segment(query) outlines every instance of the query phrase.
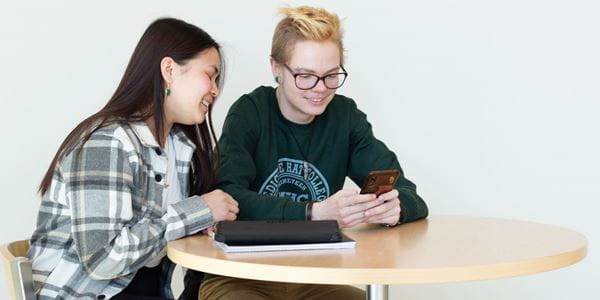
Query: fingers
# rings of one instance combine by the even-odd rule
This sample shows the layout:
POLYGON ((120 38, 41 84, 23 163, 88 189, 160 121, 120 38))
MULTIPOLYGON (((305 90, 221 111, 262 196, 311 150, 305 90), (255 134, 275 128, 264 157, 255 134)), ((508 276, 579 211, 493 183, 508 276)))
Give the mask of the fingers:
POLYGON ((236 214, 239 213, 239 206, 238 202, 233 199, 229 194, 224 194, 226 195, 227 207, 230 213, 236 214))
POLYGON ((394 189, 386 193, 379 195, 378 199, 385 201, 389 201, 399 197, 399 193, 397 189, 394 189))
POLYGON ((216 223, 213 223, 212 225, 205 229, 201 230, 201 234, 210 236, 211 238, 212 236, 213 238, 216 227, 216 223))
POLYGON ((239 212, 239 208, 237 204, 237 202, 233 203, 228 203, 223 207, 223 211, 224 215, 221 220, 225 220, 232 221, 236 219, 237 217, 237 213, 239 212))
POLYGON ((355 190, 347 189, 343 189, 337 192, 333 195, 331 196, 338 196, 342 197, 355 195, 359 193, 355 190))
POLYGON ((216 228, 216 224, 214 224, 202 231, 202 233, 207 235, 211 237, 214 237, 215 230, 216 228))
POLYGON ((233 199, 230 195, 218 189, 203 195, 202 196, 203 201, 207 204, 213 215, 214 222, 225 220, 235 220, 236 216, 239 211, 239 206, 238 202, 233 199))
POLYGON ((366 220, 367 223, 378 223, 393 224, 397 224, 399 220, 401 208, 400 207, 400 202, 398 198, 396 198, 381 205, 370 209, 365 212, 366 220))
MULTIPOLYGON (((374 195, 369 199, 372 199, 365 202, 358 202, 358 204, 351 205, 343 207, 340 210, 340 215, 345 216, 361 212, 361 215, 365 215, 362 213, 370 209, 378 206, 382 204, 383 202, 382 200, 376 199, 374 195)), ((352 199, 350 199, 349 203, 353 203, 355 201, 352 199)))
POLYGON ((365 211, 383 204, 383 200, 378 200, 374 194, 358 194, 358 192, 353 190, 341 190, 325 201, 330 205, 325 209, 329 211, 328 214, 329 215, 328 219, 336 219, 341 227, 350 227, 366 221, 365 211))
POLYGON ((363 211, 361 211, 344 217, 339 220, 338 219, 338 224, 342 227, 351 227, 361 223, 366 222, 366 218, 363 211))
POLYGON ((376 223, 395 224, 399 221, 401 208, 400 207, 400 202, 398 198, 399 193, 395 188, 389 192, 380 195, 377 199, 384 202, 382 205, 368 209, 369 210, 365 211, 366 222, 371 223, 376 223))
MULTIPOLYGON (((341 210, 347 207, 357 206, 352 212, 362 209, 363 210, 373 205, 374 204, 362 205, 359 204, 371 203, 378 198, 373 194, 359 194, 355 192, 350 193, 346 193, 337 198, 338 202, 336 207, 341 210)), ((379 204, 383 201, 379 201, 378 200, 379 204)))
POLYGON ((239 205, 237 201, 233 199, 234 198, 227 194, 226 195, 225 199, 228 204, 233 205, 237 207, 239 205))
POLYGON ((225 217, 224 220, 231 221, 232 221, 236 220, 237 216, 235 213, 229 212, 228 212, 225 217))
POLYGON ((352 195, 345 198, 351 203, 348 204, 352 205, 355 205, 371 201, 372 201, 378 198, 376 196, 375 194, 354 194, 356 195, 352 195))
POLYGON ((369 209, 365 211, 365 216, 370 217, 386 213, 387 212, 396 208, 399 210, 399 201, 396 197, 395 199, 384 203, 378 206, 369 209))
POLYGON ((239 213, 239 207, 236 202, 235 206, 234 204, 229 204, 227 205, 228 211, 236 214, 239 213))
POLYGON ((383 200, 377 199, 374 194, 366 195, 362 195, 356 194, 348 197, 346 197, 350 199, 343 200, 347 204, 351 204, 341 208, 339 214, 340 214, 340 218, 338 223, 343 227, 351 227, 360 223, 366 222, 366 217, 365 212, 376 207, 380 206, 383 202, 383 200))
MULTIPOLYGON (((353 197, 358 195, 357 191, 348 189, 344 189, 337 192, 328 198, 323 201, 315 203, 313 206, 312 215, 312 220, 330 220, 334 219, 341 223, 342 219, 342 209, 348 206, 353 205, 353 197)), ((370 198, 364 195, 360 198, 370 198)), ((352 211, 346 213, 351 215, 352 211)))

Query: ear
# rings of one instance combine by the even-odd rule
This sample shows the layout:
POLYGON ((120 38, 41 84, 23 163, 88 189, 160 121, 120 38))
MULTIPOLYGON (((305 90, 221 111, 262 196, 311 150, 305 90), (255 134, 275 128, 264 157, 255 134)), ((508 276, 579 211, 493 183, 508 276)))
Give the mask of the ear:
POLYGON ((173 69, 177 67, 177 65, 175 61, 170 57, 165 57, 161 60, 160 64, 160 68, 162 77, 165 82, 170 83, 172 82, 173 73, 173 69))
POLYGON ((282 68, 280 64, 271 56, 270 57, 270 63, 272 71, 273 76, 274 78, 277 77, 281 78, 282 76, 281 70, 282 68))

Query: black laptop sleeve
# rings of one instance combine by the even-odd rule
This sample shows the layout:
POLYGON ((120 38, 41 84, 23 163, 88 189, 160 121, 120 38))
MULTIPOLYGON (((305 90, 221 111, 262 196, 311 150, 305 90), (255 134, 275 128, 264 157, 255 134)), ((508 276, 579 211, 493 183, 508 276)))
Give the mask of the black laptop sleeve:
POLYGON ((342 240, 342 234, 336 220, 322 220, 320 221, 222 221, 217 224, 214 239, 231 246, 238 245, 263 245, 286 244, 319 243, 334 242, 338 242, 342 240))

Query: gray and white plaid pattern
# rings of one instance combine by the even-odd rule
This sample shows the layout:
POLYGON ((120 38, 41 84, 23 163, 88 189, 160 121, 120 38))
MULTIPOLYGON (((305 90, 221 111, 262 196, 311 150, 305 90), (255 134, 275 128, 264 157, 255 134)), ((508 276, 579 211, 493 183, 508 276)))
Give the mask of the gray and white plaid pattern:
MULTIPOLYGON (((85 143, 64 157, 56 167, 50 188, 43 196, 38 216, 37 227, 31 239, 31 247, 28 256, 32 259, 35 285, 40 299, 95 299, 102 295, 108 299, 123 290, 132 279, 136 272, 164 249, 168 240, 173 240, 199 231, 213 224, 212 213, 199 196, 192 196, 163 208, 162 199, 167 162, 150 130, 144 122, 130 123, 121 122, 112 124, 95 131, 85 143)), ((195 147, 180 129, 175 126, 171 132, 178 155, 176 166, 180 187, 187 188, 190 162, 195 147)), ((167 279, 164 289, 165 296, 173 297, 167 279)), ((188 190, 183 190, 182 195, 188 195, 188 190)))

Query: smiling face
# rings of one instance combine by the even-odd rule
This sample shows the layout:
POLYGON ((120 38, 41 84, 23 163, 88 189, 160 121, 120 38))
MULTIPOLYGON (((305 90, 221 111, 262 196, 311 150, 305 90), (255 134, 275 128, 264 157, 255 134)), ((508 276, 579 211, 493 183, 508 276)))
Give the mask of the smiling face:
POLYGON ((220 59, 219 52, 214 48, 209 48, 192 59, 188 60, 184 65, 180 65, 171 60, 171 64, 165 68, 167 74, 165 77, 171 92, 165 99, 164 104, 165 115, 167 124, 177 123, 187 125, 199 124, 205 121, 206 115, 219 92, 217 84, 220 71, 220 59))
POLYGON ((276 92, 278 103, 281 111, 285 118, 295 123, 304 124, 310 123, 317 116, 323 113, 334 96, 336 89, 329 89, 325 86, 323 81, 319 80, 313 88, 306 90, 299 89, 296 85, 294 74, 303 73, 307 73, 316 75, 320 77, 330 74, 340 72, 341 63, 340 50, 337 44, 329 40, 323 41, 316 41, 307 40, 297 42, 293 50, 289 61, 285 63, 291 69, 291 73, 282 63, 271 60, 272 71, 274 76, 279 78, 279 86, 276 92))

